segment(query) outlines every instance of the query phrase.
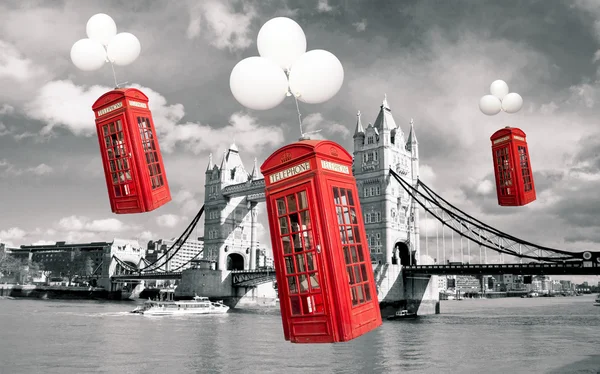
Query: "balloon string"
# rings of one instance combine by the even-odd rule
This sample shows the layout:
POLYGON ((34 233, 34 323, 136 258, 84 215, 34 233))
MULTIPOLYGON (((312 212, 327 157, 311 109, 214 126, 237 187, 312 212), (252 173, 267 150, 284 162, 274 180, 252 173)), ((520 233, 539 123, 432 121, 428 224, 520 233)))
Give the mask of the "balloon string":
POLYGON ((301 136, 302 137, 304 137, 304 133, 303 131, 301 113, 299 107, 298 101, 296 95, 294 95, 292 94, 294 98, 297 110, 298 117, 301 136))
POLYGON ((113 63, 112 62, 111 60, 110 64, 111 62, 112 73, 113 71, 113 76, 115 84, 115 88, 119 88, 116 77, 116 75, 113 63))

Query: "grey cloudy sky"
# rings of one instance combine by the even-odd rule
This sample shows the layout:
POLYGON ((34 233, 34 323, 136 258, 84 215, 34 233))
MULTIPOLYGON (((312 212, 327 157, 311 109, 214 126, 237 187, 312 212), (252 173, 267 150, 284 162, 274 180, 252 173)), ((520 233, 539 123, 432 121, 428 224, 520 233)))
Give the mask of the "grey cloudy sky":
POLYGON ((357 109, 363 111, 363 124, 374 121, 385 92, 397 123, 407 132, 409 119, 413 118, 420 143, 421 179, 448 200, 491 225, 524 239, 557 248, 599 249, 600 197, 599 115, 600 3, 596 1, 481 1, 319 0, 89 1, 5 1, 0 4, 0 230, 0 239, 16 245, 58 240, 82 241, 110 240, 113 236, 144 239, 176 236, 182 232, 203 202, 205 169, 210 151, 218 162, 234 136, 248 170, 255 156, 261 162, 275 149, 298 138, 296 107, 291 99, 271 111, 246 111, 229 92, 229 75, 236 62, 257 54, 255 39, 261 24, 276 16, 289 16, 303 26, 309 49, 326 49, 338 56, 345 69, 345 82, 339 94, 325 104, 300 106, 308 128, 322 128, 324 136, 351 149, 357 109), (85 36, 85 25, 90 16, 100 12, 112 15, 120 31, 132 32, 142 43, 142 55, 131 65, 117 68, 117 79, 141 86, 150 99, 174 201, 153 212, 135 215, 114 215, 110 211, 95 132, 92 102, 113 86, 110 65, 92 73, 77 70, 68 57, 72 43, 85 36), (507 125, 519 127, 527 133, 538 196, 534 203, 518 208, 498 207, 494 192, 489 135, 507 125), (503 79, 524 98, 524 108, 518 114, 487 117, 480 113, 477 103, 494 79, 503 79))

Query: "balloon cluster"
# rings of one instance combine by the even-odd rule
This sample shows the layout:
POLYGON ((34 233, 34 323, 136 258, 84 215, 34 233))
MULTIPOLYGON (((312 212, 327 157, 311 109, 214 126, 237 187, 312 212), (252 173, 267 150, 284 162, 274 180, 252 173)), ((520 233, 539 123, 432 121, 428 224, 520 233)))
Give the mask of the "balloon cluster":
POLYGON ((490 89, 491 95, 486 95, 481 98, 479 104, 480 110, 485 114, 491 116, 499 113, 501 110, 507 113, 516 113, 522 108, 523 100, 521 96, 517 93, 509 93, 508 85, 503 80, 496 80, 491 84, 490 89))
POLYGON ((141 47, 139 40, 133 34, 124 32, 117 34, 117 25, 110 16, 100 13, 91 17, 88 21, 86 27, 86 31, 88 38, 81 39, 74 43, 70 52, 72 61, 77 68, 86 71, 92 71, 101 68, 105 62, 108 62, 123 66, 131 63, 136 60, 140 53, 141 47))
POLYGON ((260 110, 267 110, 276 107, 288 96, 294 95, 295 99, 308 104, 315 104, 324 102, 335 96, 342 86, 344 77, 344 70, 341 63, 337 57, 328 51, 319 49, 306 52, 307 42, 303 29, 294 21, 286 17, 278 17, 270 20, 261 27, 257 37, 257 48, 260 55, 247 58, 236 64, 230 75, 230 88, 233 95, 238 102, 249 109, 260 110))

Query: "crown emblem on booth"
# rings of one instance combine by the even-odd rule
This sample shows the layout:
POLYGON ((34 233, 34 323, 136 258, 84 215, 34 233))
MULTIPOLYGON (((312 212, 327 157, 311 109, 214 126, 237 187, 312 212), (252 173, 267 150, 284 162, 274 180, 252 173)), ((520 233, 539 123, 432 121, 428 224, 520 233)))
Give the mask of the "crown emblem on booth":
POLYGON ((338 152, 336 148, 332 147, 330 149, 330 153, 332 156, 336 156, 336 157, 338 156, 338 152))
POLYGON ((281 163, 284 163, 290 161, 292 158, 292 154, 289 152, 285 152, 281 157, 281 163))

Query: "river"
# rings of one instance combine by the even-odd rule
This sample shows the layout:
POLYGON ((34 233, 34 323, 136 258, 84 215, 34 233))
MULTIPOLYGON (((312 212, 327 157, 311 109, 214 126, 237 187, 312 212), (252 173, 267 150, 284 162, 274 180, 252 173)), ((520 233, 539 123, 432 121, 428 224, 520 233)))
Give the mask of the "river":
POLYGON ((600 307, 593 306, 593 295, 576 297, 538 298, 530 299, 512 298, 481 300, 442 301, 440 315, 423 317, 413 321, 385 321, 382 327, 348 343, 318 345, 291 344, 283 340, 281 321, 278 311, 243 312, 235 310, 223 316, 147 317, 126 313, 134 307, 134 303, 118 302, 45 300, 20 299, 0 301, 0 374, 35 373, 179 373, 320 373, 492 373, 600 373, 600 307))

